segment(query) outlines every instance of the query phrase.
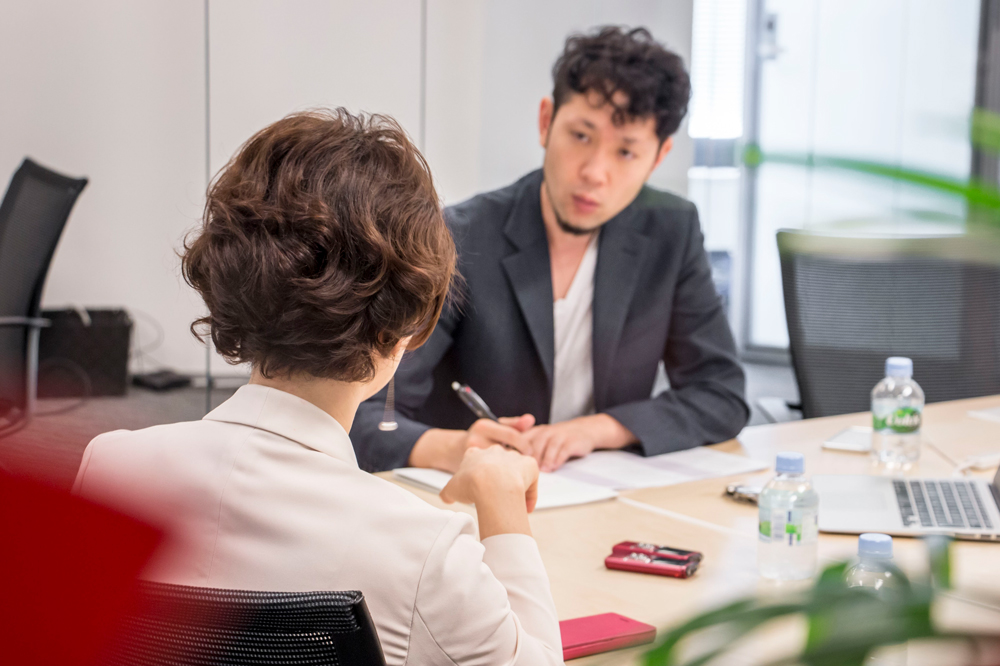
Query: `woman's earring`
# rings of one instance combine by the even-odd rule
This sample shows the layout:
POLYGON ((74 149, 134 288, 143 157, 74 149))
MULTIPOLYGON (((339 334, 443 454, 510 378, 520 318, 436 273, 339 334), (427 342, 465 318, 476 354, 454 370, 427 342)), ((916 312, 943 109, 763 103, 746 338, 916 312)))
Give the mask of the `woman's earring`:
POLYGON ((378 425, 379 430, 384 431, 393 431, 398 428, 398 424, 395 420, 394 415, 394 377, 389 380, 384 414, 382 420, 378 425))

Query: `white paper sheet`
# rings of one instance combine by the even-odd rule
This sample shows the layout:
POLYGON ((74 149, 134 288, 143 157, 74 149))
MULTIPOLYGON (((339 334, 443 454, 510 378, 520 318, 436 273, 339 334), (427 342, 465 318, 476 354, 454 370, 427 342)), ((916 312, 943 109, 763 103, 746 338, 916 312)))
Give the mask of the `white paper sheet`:
MULTIPOLYGON (((617 492, 608 488, 598 486, 551 474, 541 473, 539 479, 537 510, 582 504, 612 499, 617 496, 617 492)), ((393 475, 398 479, 434 492, 439 492, 448 482, 453 475, 439 470, 419 468, 401 468, 393 470, 393 475)))
POLYGON ((759 471, 768 468, 767 464, 750 458, 720 452, 700 447, 692 449, 649 457, 618 451, 596 451, 585 457, 569 462, 553 474, 557 476, 616 490, 620 490, 667 486, 702 479, 720 477, 759 471))
POLYGON ((995 422, 1000 422, 1000 408, 990 408, 988 409, 967 411, 968 416, 979 419, 995 422))

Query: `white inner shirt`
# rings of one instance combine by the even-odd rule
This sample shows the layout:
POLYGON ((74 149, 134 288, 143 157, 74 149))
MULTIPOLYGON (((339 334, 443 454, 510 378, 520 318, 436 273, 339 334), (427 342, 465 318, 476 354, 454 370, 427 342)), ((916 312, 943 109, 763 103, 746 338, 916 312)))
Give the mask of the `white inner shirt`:
POLYGON ((591 239, 565 297, 553 302, 555 352, 553 386, 549 423, 555 423, 594 413, 592 347, 594 278, 598 253, 598 232, 591 239))

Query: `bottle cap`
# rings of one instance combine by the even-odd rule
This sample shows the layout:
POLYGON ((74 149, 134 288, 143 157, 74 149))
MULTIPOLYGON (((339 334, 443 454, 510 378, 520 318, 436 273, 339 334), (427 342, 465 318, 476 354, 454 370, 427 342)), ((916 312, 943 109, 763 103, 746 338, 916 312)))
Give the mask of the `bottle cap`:
POLYGON ((892 537, 886 534, 876 533, 864 533, 859 536, 858 545, 858 556, 863 558, 886 559, 893 559, 892 537))
POLYGON ((784 452, 777 454, 775 470, 779 473, 789 473, 800 474, 804 472, 804 457, 801 453, 793 452, 784 452))
POLYGON ((906 357, 889 357, 885 363, 885 373, 887 377, 903 377, 908 379, 912 377, 913 373, 913 364, 911 359, 906 357))

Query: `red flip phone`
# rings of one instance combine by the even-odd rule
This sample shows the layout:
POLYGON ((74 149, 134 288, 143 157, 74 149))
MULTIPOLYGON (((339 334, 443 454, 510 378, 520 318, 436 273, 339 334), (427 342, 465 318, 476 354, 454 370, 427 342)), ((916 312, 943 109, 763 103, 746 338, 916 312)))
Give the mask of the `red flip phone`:
POLYGON ((640 542, 625 541, 614 545, 613 550, 613 555, 627 555, 631 553, 639 553, 672 561, 681 562, 700 561, 703 553, 640 542))
POLYGON ((633 552, 626 554, 619 555, 613 554, 605 559, 606 568, 682 578, 686 578, 694 574, 700 564, 700 559, 691 559, 687 561, 678 561, 656 556, 652 556, 638 552, 633 552))
POLYGON ((615 613, 607 613, 561 621, 560 626, 564 656, 564 661, 589 655, 651 642, 655 639, 656 629, 652 626, 615 613))

